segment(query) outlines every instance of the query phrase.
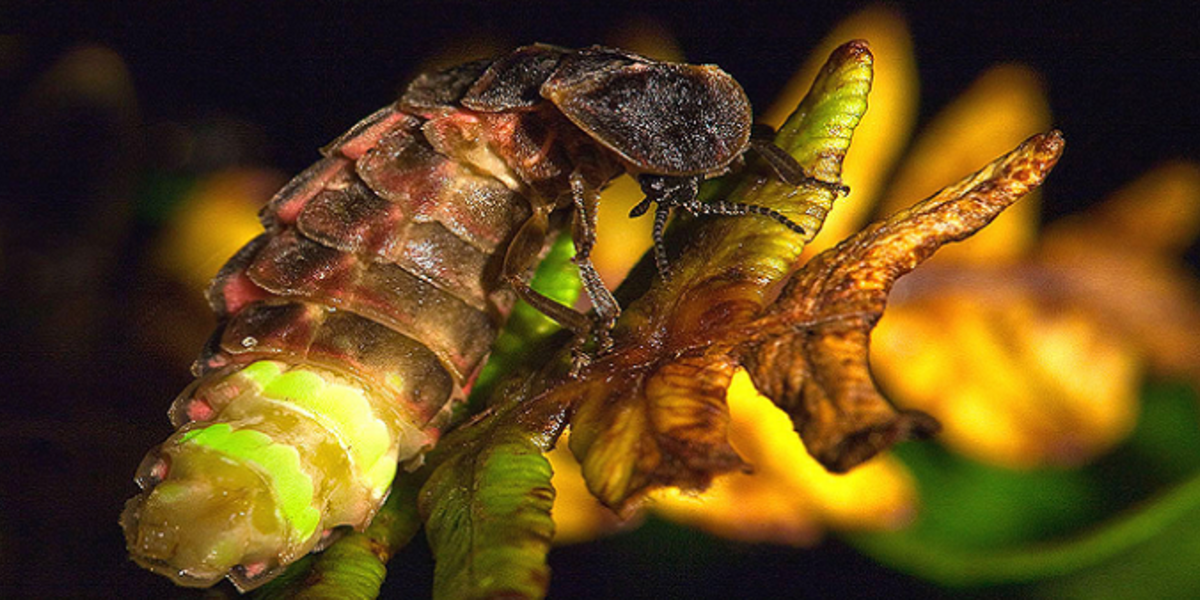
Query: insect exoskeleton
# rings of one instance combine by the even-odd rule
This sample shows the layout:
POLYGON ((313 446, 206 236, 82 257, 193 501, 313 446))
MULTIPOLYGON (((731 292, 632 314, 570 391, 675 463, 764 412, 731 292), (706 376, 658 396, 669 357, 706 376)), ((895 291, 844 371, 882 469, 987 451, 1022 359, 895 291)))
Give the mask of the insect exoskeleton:
POLYGON ((319 367, 261 359, 230 373, 202 379, 177 400, 170 414, 182 428, 143 460, 136 481, 149 492, 130 501, 122 518, 135 559, 148 568, 176 579, 182 585, 208 586, 228 575, 240 588, 247 589, 269 578, 276 570, 331 539, 331 525, 367 526, 384 498, 397 468, 398 456, 412 457, 432 442, 382 395, 372 393, 360 383, 319 367))
MULTIPOLYGON (((695 200, 698 181, 728 171, 749 147, 764 148, 751 137, 751 107, 738 83, 717 67, 670 64, 601 46, 576 51, 534 44, 495 60, 475 62, 418 77, 398 101, 372 114, 321 151, 325 157, 288 183, 261 212, 266 231, 236 254, 215 278, 208 297, 222 324, 193 370, 198 378, 170 410, 177 432, 147 456, 136 478, 144 493, 130 500, 122 517, 130 553, 137 562, 184 585, 207 586, 227 575, 243 591, 265 582, 293 560, 329 541, 336 527, 365 528, 383 501, 398 464, 416 464, 450 423, 452 408, 464 398, 516 298, 522 298, 580 335, 605 334, 620 310, 590 262, 599 190, 624 171, 637 175, 648 198, 633 211, 640 214, 656 201, 656 257, 666 274, 661 225, 671 208, 726 214, 757 212, 790 223, 779 215, 739 205, 706 205, 695 200), (597 316, 587 317, 536 293, 527 283, 551 236, 568 225, 577 249, 576 261, 597 316)), ((777 156, 767 156, 785 178, 802 170, 777 156)))

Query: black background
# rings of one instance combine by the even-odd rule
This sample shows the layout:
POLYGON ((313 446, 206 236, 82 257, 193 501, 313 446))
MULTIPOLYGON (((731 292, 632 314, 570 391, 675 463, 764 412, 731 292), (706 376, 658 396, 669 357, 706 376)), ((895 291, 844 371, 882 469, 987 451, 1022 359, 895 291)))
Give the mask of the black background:
MULTIPOLYGON (((827 30, 864 3, 691 2, 587 3, 441 2, 224 5, 220 3, 27 3, 0 7, 2 32, 22 41, 23 61, 4 67, 0 109, 10 104, 64 51, 81 43, 98 43, 113 49, 128 63, 144 124, 219 117, 255 124, 258 143, 237 160, 296 172, 313 161, 319 147, 392 97, 423 60, 480 36, 511 46, 537 41, 577 47, 610 40, 613 32, 636 17, 650 17, 676 35, 690 62, 716 62, 742 82, 754 104, 765 107, 827 30)), ((170 586, 128 563, 115 520, 123 500, 135 490, 130 478, 142 452, 167 434, 166 406, 188 379, 184 363, 167 364, 140 346, 131 324, 143 319, 124 302, 131 279, 121 266, 137 259, 139 229, 131 230, 116 270, 87 284, 103 301, 91 337, 47 340, 29 325, 56 303, 30 307, 13 261, 46 259, 54 269, 52 243, 78 226, 55 190, 70 189, 71 165, 88 164, 91 147, 85 130, 72 156, 27 156, 3 166, 3 254, 6 342, 0 352, 0 415, 5 418, 0 486, 0 595, 160 597, 174 593, 170 586), (58 166, 16 170, 13 164, 58 166)), ((1068 152, 1049 180, 1044 211, 1050 219, 1080 210, 1167 158, 1198 158, 1199 9, 1184 3, 1046 2, 895 5, 908 17, 915 41, 921 80, 921 120, 926 120, 992 64, 1018 60, 1043 73, 1056 126, 1067 134, 1068 152)), ((810 550, 784 550, 723 543, 688 552, 697 537, 671 531, 554 551, 552 597, 644 597, 916 596, 931 593, 922 585, 882 570, 834 541, 810 550)), ((431 565, 418 548, 395 560, 387 595, 427 597, 431 565)), ((24 152, 4 136, 6 160, 24 152)))

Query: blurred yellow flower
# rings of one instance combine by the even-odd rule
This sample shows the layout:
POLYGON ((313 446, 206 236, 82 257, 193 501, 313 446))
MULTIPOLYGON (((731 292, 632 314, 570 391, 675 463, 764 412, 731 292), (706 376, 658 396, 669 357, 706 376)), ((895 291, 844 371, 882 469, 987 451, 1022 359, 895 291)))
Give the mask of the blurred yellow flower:
POLYGON ((1200 282, 1182 261, 1182 254, 1200 235, 1200 164, 1180 161, 1163 164, 1117 192, 1087 213, 1051 225, 1030 260, 1059 274, 1069 285, 1076 303, 1096 313, 1103 320, 1106 329, 1135 341, 1152 374, 1182 378, 1200 385, 1200 282))
POLYGON ((186 194, 177 213, 161 238, 156 256, 161 267, 192 289, 206 290, 210 281, 225 262, 244 245, 263 231, 257 216, 258 210, 285 181, 276 171, 250 168, 233 168, 209 174, 195 184, 186 194))
MULTIPOLYGON (((1196 378, 1200 360, 1200 296, 1195 282, 1178 262, 1178 253, 1195 237, 1200 219, 1200 173, 1195 165, 1175 164, 1156 170, 1089 213, 1049 227, 1040 238, 1035 235, 1036 215, 1028 210, 1007 211, 980 235, 940 254, 895 287, 888 308, 873 335, 872 362, 879 383, 898 405, 927 411, 943 422, 942 440, 961 454, 1011 468, 1081 465, 1112 448, 1126 437, 1136 423, 1140 386, 1148 366, 1160 374, 1196 378)), ((1014 88, 987 81, 1004 75, 1033 80, 1008 66, 985 76, 975 88, 991 89, 990 102, 1001 102, 1000 88, 1014 88)), ((931 154, 924 158, 932 172, 949 171, 957 153, 931 154)), ((915 181, 919 177, 902 175, 921 169, 916 165, 902 168, 900 181, 915 181)))
MULTIPOLYGON (((918 408, 936 416, 943 423, 942 441, 964 455, 1010 467, 1034 467, 1049 464, 1067 466, 1079 464, 1116 444, 1134 427, 1140 371, 1134 344, 1104 327, 1103 322, 1068 301, 1061 304, 1043 297, 1046 290, 1005 284, 1003 272, 998 269, 980 277, 995 277, 994 286, 983 282, 943 281, 891 304, 873 335, 872 362, 877 379, 898 405, 918 408)), ((972 274, 947 272, 918 277, 921 282, 937 277, 968 277, 972 274)))

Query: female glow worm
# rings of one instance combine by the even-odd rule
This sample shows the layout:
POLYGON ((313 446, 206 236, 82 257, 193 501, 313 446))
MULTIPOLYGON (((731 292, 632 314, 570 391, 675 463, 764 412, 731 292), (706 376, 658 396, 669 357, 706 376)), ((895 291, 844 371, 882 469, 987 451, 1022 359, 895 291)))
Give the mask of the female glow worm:
POLYGON ((786 181, 804 181, 802 169, 776 147, 752 137, 750 105, 741 87, 718 67, 662 63, 620 50, 596 47, 576 51, 536 44, 494 60, 474 62, 417 78, 399 100, 369 116, 323 150, 324 157, 285 186, 261 213, 266 232, 240 250, 218 274, 208 296, 222 323, 194 370, 198 378, 173 404, 169 417, 178 430, 144 459, 136 480, 144 492, 129 501, 121 519, 133 560, 186 586, 209 586, 226 575, 243 591, 267 581, 294 560, 325 543, 336 526, 366 527, 384 499, 399 462, 418 463, 446 426, 452 407, 463 399, 517 297, 581 334, 605 334, 620 311, 590 262, 599 189, 624 171, 638 177, 648 199, 633 210, 639 215, 657 202, 656 257, 666 273, 660 230, 672 206, 698 213, 761 214, 800 229, 777 212, 745 205, 695 202, 697 182, 727 172, 753 146, 786 181), (529 289, 528 278, 552 234, 570 221, 577 262, 596 314, 588 318, 529 289))

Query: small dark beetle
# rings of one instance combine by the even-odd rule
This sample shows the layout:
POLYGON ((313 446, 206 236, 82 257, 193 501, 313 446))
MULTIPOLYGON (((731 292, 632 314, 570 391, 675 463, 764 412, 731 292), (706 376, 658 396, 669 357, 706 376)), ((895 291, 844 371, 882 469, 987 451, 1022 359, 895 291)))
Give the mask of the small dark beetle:
MULTIPOLYGON (((669 273, 661 235, 672 206, 696 214, 765 215, 803 234, 802 228, 772 209, 744 204, 697 202, 698 182, 728 172, 750 147, 756 148, 783 180, 797 185, 809 179, 793 159, 770 142, 770 129, 752 128, 752 110, 744 91, 732 77, 715 66, 666 63, 621 50, 596 46, 574 51, 541 44, 525 47, 497 60, 475 62, 417 78, 399 102, 407 110, 459 108, 482 113, 528 113, 531 118, 520 121, 524 127, 561 128, 560 120, 550 114, 547 103, 579 130, 564 135, 569 188, 548 189, 549 194, 528 196, 533 205, 551 210, 573 204, 576 211, 573 224, 578 264, 602 330, 611 326, 620 310, 590 264, 598 191, 622 170, 636 177, 647 197, 629 213, 640 217, 656 202, 655 251, 657 266, 664 277, 669 273)), ((522 277, 534 261, 545 230, 530 232, 528 240, 517 237, 505 263, 505 277, 521 297, 577 332, 587 331, 587 321, 530 290, 522 277)), ((819 182, 840 191, 841 186, 819 182)))

